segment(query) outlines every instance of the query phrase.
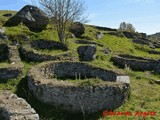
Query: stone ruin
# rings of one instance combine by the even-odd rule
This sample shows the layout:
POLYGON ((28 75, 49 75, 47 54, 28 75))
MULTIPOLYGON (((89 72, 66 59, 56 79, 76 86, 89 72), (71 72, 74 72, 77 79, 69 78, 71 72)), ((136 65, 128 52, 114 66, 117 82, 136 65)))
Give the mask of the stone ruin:
POLYGON ((16 78, 21 75, 22 75, 23 71, 23 63, 21 61, 21 59, 20 59, 18 50, 17 46, 13 45, 8 45, 4 43, 0 43, 0 61, 1 61, 0 63, 4 61, 8 61, 8 66, 2 67, 4 66, 0 66, 0 79, 7 79, 16 78))
POLYGON ((32 68, 27 74, 28 84, 29 89, 31 90, 37 99, 44 103, 50 104, 56 106, 61 106, 65 109, 74 112, 81 112, 83 111, 89 113, 97 112, 97 111, 105 109, 114 109, 122 105, 129 96, 130 87, 129 82, 130 82, 129 77, 121 73, 116 73, 115 71, 107 70, 91 65, 86 63, 74 62, 45 62, 47 63, 42 63, 32 68), (65 80, 66 78, 76 80, 77 75, 81 78, 82 82, 86 78, 99 78, 103 81, 99 83, 97 83, 94 85, 80 85, 79 83, 75 82, 70 82, 65 80))
POLYGON ((111 61, 113 61, 115 65, 116 65, 123 68, 128 67, 132 69, 132 70, 141 71, 150 71, 154 70, 155 72, 159 71, 157 70, 160 64, 160 60, 150 59, 148 58, 138 57, 130 55, 120 54, 122 55, 113 56, 111 59, 111 61))
POLYGON ((40 40, 33 41, 29 44, 24 45, 26 46, 21 46, 19 49, 21 55, 22 55, 24 59, 28 61, 39 62, 47 61, 56 60, 71 60, 71 53, 66 45, 62 44, 62 43, 50 40, 44 40, 42 39, 40 40), (64 52, 53 55, 46 54, 35 50, 45 50, 43 49, 48 50, 60 50, 64 52))
POLYGON ((0 120, 39 120, 39 116, 35 111, 26 101, 26 100, 23 99, 16 96, 18 95, 14 94, 11 94, 10 92, 4 91, 6 92, 0 92, 0 120))

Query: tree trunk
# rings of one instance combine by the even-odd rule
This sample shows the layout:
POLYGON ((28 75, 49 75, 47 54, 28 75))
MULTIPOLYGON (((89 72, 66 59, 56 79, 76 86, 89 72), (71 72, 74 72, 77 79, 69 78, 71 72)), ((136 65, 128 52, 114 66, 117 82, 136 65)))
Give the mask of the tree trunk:
POLYGON ((60 41, 61 41, 63 44, 65 40, 65 36, 63 32, 58 32, 58 36, 60 41))

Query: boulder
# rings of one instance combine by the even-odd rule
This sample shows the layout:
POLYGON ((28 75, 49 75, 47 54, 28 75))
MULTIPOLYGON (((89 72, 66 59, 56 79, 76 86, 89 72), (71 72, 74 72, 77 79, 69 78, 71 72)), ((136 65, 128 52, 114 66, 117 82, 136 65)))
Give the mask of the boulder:
POLYGON ((5 33, 6 29, 5 31, 5 28, 0 28, 0 39, 4 40, 8 40, 8 38, 5 33))
POLYGON ((89 45, 85 46, 82 46, 78 47, 77 51, 79 55, 79 59, 82 61, 91 61, 95 59, 96 57, 96 55, 95 54, 97 49, 95 45, 89 45))
POLYGON ((6 31, 4 27, 0 28, 0 33, 5 34, 6 31))
POLYGON ((103 33, 99 32, 96 33, 96 38, 99 39, 100 39, 105 35, 103 33))
POLYGON ((84 25, 79 22, 77 22, 73 23, 73 24, 70 28, 70 32, 71 32, 76 36, 74 37, 81 38, 82 34, 86 33, 85 32, 85 27, 83 26, 84 25))
POLYGON ((26 6, 22 8, 19 12, 8 20, 4 25, 5 26, 9 27, 13 26, 17 26, 18 24, 22 22, 24 24, 32 31, 35 32, 40 32, 46 27, 49 22, 49 20, 46 14, 41 10, 37 7, 29 5, 26 5, 26 6))

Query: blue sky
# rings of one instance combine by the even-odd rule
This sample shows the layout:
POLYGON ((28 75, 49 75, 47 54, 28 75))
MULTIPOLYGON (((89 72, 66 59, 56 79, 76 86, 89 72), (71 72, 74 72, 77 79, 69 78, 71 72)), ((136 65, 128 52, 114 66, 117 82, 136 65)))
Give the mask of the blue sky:
MULTIPOLYGON (((152 34, 158 32, 160 32, 160 9, 159 4, 160 6, 160 0, 85 0, 86 6, 87 4, 87 9, 86 13, 87 15, 88 13, 90 22, 87 24, 90 24, 108 27, 117 28, 118 28, 120 23, 123 22, 127 22, 132 23, 136 30, 140 32, 144 32, 148 34, 152 34)), ((38 1, 36 0, 0 0, 0 10, 19 10, 25 5, 32 1, 38 1)))

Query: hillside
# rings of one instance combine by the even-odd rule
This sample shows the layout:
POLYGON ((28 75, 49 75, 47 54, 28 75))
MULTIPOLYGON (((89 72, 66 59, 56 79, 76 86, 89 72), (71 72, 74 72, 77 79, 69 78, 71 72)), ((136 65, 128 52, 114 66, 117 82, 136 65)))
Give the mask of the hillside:
MULTIPOLYGON (((54 27, 50 24, 41 32, 34 32, 30 31, 28 27, 21 23, 17 26, 11 27, 5 27, 6 32, 5 33, 9 40, 2 40, 0 37, 0 43, 8 45, 8 46, 17 45, 18 52, 21 61, 24 66, 21 76, 17 78, 5 80, 6 79, 0 79, 0 91, 10 91, 25 99, 35 110, 39 115, 42 120, 52 119, 55 120, 80 120, 84 119, 89 120, 114 120, 135 119, 158 120, 160 117, 160 92, 159 94, 160 88, 158 80, 160 79, 159 71, 160 67, 159 65, 160 57, 160 48, 158 44, 154 38, 158 36, 159 37, 158 33, 148 37, 153 39, 151 40, 143 36, 145 34, 139 33, 130 33, 122 31, 118 31, 115 29, 104 27, 94 26, 88 25, 84 25, 85 29, 85 33, 79 38, 72 37, 72 33, 68 32, 68 38, 66 42, 64 47, 68 48, 67 50, 59 49, 41 49, 38 42, 45 40, 49 41, 48 47, 52 42, 59 44, 58 36, 56 32, 54 27), (121 106, 114 110, 116 112, 126 112, 128 111, 133 113, 140 112, 156 112, 157 114, 153 116, 149 115, 144 118, 141 116, 116 116, 102 117, 103 110, 94 114, 84 114, 83 112, 79 113, 74 113, 64 110, 60 107, 55 107, 43 103, 38 100, 37 99, 28 88, 27 74, 30 69, 33 68, 40 63, 45 64, 46 61, 54 61, 58 62, 60 61, 81 62, 78 55, 77 50, 78 47, 87 45, 89 44, 95 44, 97 49, 96 54, 96 59, 87 63, 97 66, 100 69, 105 69, 115 71, 118 73, 121 73, 130 77, 130 92, 129 99, 121 106), (97 32, 104 35, 99 39, 97 39, 97 32), (134 40, 139 40, 138 43, 132 41, 134 40), (156 69, 152 67, 153 63, 156 69), (141 41, 145 43, 141 45, 141 41)), ((7 13, 17 14, 15 11, 0 11, 0 28, 4 27, 1 26, 11 17, 4 17, 3 15, 7 13)), ((9 68, 13 66, 10 63, 11 59, 7 59, 0 62, 0 68, 9 68)), ((73 82, 70 78, 66 80, 73 82)), ((92 85, 98 82, 93 83, 88 83, 92 85)), ((46 44, 41 43, 43 47, 46 44)), ((0 48, 0 54, 4 53, 2 52, 0 48)), ((0 77, 4 75, 0 73, 0 77)), ((16 56, 14 59, 18 58, 16 56)))
POLYGON ((160 33, 159 32, 151 35, 149 36, 156 37, 160 37, 160 33))

